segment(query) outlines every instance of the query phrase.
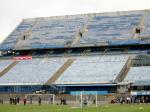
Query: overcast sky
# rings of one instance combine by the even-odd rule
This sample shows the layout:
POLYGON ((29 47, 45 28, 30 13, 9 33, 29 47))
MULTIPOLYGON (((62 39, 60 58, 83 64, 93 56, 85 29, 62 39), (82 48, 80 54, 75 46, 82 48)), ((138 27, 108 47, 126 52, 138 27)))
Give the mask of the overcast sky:
POLYGON ((150 9, 150 0, 0 0, 0 42, 6 38, 10 33, 19 23, 24 18, 44 17, 51 16, 79 14, 87 13, 102 12, 120 11, 129 10, 135 10, 146 9, 150 9))

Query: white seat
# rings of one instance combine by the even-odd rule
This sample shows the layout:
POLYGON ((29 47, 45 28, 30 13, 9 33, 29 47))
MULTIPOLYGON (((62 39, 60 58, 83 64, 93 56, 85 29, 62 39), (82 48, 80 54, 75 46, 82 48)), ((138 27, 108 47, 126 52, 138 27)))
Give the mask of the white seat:
POLYGON ((0 84, 8 84, 8 85, 10 84, 15 85, 20 84, 24 85, 22 84, 42 84, 46 83, 53 74, 64 64, 66 60, 64 59, 34 59, 32 60, 25 60, 20 62, 12 69, 0 78, 0 84))
POLYGON ((141 66, 139 67, 131 67, 131 68, 127 76, 124 81, 129 82, 144 81, 150 81, 150 66, 141 66))
POLYGON ((121 70, 128 58, 128 56, 101 56, 97 57, 78 58, 64 73, 63 73, 55 83, 57 84, 72 83, 106 83, 113 82, 121 70))

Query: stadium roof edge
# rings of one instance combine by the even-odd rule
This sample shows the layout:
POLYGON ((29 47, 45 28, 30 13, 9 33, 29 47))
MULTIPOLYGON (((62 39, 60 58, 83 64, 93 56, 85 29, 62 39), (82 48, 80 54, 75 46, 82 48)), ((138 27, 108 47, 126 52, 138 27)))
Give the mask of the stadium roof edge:
POLYGON ((87 16, 91 16, 92 17, 96 15, 107 16, 123 15, 128 14, 133 14, 131 13, 135 14, 139 14, 149 12, 150 14, 150 9, 147 9, 143 10, 134 10, 120 11, 106 12, 96 13, 92 13, 80 14, 66 15, 57 16, 43 17, 28 18, 24 18, 23 21, 33 21, 38 20, 36 21, 46 19, 46 20, 51 19, 49 20, 56 19, 70 19, 75 18, 79 16, 80 17, 87 16))
MULTIPOLYGON (((46 50, 44 51, 51 50, 57 50, 55 49, 59 50, 63 50, 74 49, 79 49, 94 48, 109 49, 110 48, 115 49, 116 48, 120 49, 118 48, 123 49, 129 48, 136 49, 138 49, 136 48, 140 49, 144 47, 145 49, 149 49, 150 45, 150 44, 132 44, 126 45, 128 44, 124 44, 122 45, 107 45, 93 46, 81 46, 71 47, 57 48, 40 48, 36 49, 38 48, 34 49, 13 49, 10 51, 37 51, 46 50)), ((0 50, 1 51, 8 51, 6 50, 0 50)))
POLYGON ((92 83, 94 84, 55 84, 58 86, 116 86, 118 84, 114 83, 104 83, 96 84, 92 83))

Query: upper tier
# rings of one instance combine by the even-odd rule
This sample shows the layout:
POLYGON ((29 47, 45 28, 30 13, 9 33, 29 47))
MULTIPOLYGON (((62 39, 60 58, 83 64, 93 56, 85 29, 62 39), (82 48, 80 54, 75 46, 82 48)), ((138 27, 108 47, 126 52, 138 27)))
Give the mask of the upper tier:
POLYGON ((143 10, 141 11, 132 11, 116 12, 102 13, 98 13, 78 15, 63 16, 51 17, 36 18, 30 19, 24 19, 14 30, 4 41, 0 46, 0 50, 12 50, 37 49, 41 49, 60 48, 71 47, 94 46, 108 45, 133 44, 146 43, 150 43, 150 37, 149 39, 150 34, 149 29, 150 31, 150 10, 143 10))

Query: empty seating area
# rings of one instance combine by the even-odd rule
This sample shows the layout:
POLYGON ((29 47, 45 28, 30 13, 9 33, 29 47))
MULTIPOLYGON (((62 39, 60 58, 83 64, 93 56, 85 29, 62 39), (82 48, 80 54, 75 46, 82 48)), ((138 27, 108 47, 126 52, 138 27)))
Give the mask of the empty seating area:
POLYGON ((150 42, 150 10, 140 10, 138 11, 108 12, 106 13, 96 13, 76 15, 61 16, 24 19, 4 41, 0 46, 0 93, 34 93, 39 94, 43 93, 54 94, 79 94, 82 90, 86 94, 90 94, 95 91, 97 94, 122 93, 130 91, 129 85, 134 88, 137 83, 137 90, 139 86, 150 86, 150 48, 149 50, 150 42))
POLYGON ((128 58, 128 56, 123 56, 124 55, 120 56, 108 56, 90 57, 85 57, 77 58, 71 66, 58 78, 55 83, 58 84, 67 84, 90 83, 113 83, 113 82, 123 67, 126 62, 128 58))
POLYGON ((32 60, 28 60, 20 61, 14 68, 9 71, 4 75, 0 78, 0 85, 33 85, 35 84, 40 85, 46 83, 46 82, 60 67, 64 64, 66 60, 64 59, 34 59, 32 60))
POLYGON ((145 81, 150 81, 150 66, 141 66, 137 67, 131 67, 131 68, 127 76, 124 81, 127 82, 142 82, 140 81, 144 82, 143 81, 147 82, 145 81))
POLYGON ((0 72, 1 72, 6 68, 13 62, 11 61, 5 60, 1 60, 0 63, 0 72))
POLYGON ((113 41, 122 40, 126 40, 131 39, 133 35, 133 31, 135 27, 139 25, 141 17, 141 14, 130 14, 128 15, 107 16, 97 16, 93 17, 93 19, 89 22, 88 27, 88 32, 81 38, 80 43, 85 44, 86 44, 90 43, 97 44, 100 42, 107 42, 113 40, 113 41))
POLYGON ((71 18, 71 17, 59 19, 60 18, 38 18, 37 17, 36 22, 31 31, 29 38, 20 42, 20 44, 22 47, 23 48, 34 48, 32 49, 41 48, 62 48, 69 43, 70 45, 75 37, 77 31, 78 32, 84 26, 87 21, 87 17, 86 16, 80 17, 76 16, 78 17, 71 18))
MULTIPOLYGON (((128 55, 120 55, 122 56, 114 55, 102 55, 100 56, 96 56, 80 57, 72 58, 76 60, 59 76, 54 83, 57 84, 79 83, 113 83, 115 79, 125 64, 128 58, 128 55)), ((21 61, 10 70, 4 75, 0 78, 0 85, 41 85, 45 84, 67 61, 69 59, 65 58, 43 58, 45 59, 41 59, 23 60, 21 61)), ((0 71, 1 71, 7 67, 13 61, 9 61, 8 60, 4 61, 0 61, 0 65, 4 65, 0 67, 0 71)))
POLYGON ((13 29, 15 30, 6 38, 2 44, 1 43, 0 49, 4 49, 9 50, 14 49, 14 48, 16 44, 19 40, 23 40, 23 37, 25 34, 26 33, 30 30, 30 27, 31 29, 34 23, 34 21, 32 20, 24 20, 15 28, 17 29, 13 29))
MULTIPOLYGON (((8 37, 1 45, 0 49, 5 50, 13 49, 17 50, 24 49, 30 49, 57 48, 61 48, 75 46, 86 46, 90 45, 95 46, 103 44, 107 45, 120 43, 123 44, 128 43, 126 44, 138 43, 137 39, 133 38, 136 30, 135 30, 140 24, 144 17, 144 20, 142 26, 142 30, 144 27, 144 31, 140 32, 140 36, 148 37, 149 35, 150 27, 149 29, 150 23, 149 24, 150 15, 149 11, 130 11, 128 12, 124 12, 100 13, 91 14, 79 15, 64 16, 52 17, 36 18, 30 19, 24 19, 8 37)), ((141 44, 146 41, 141 40, 141 44)))
POLYGON ((149 23, 150 19, 150 13, 149 13, 145 15, 144 18, 144 30, 140 35, 140 36, 145 37, 146 37, 150 36, 150 21, 149 23))
POLYGON ((133 66, 150 66, 150 56, 148 55, 138 55, 134 58, 133 62, 133 66))

